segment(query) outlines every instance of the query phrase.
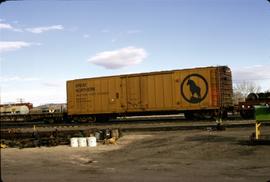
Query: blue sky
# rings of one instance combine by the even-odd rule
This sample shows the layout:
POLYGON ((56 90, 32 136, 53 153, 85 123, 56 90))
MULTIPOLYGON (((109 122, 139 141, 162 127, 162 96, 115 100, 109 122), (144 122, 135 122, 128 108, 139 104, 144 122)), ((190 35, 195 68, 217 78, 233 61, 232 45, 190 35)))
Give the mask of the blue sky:
POLYGON ((65 86, 66 80, 77 78, 154 71, 188 68, 203 66, 227 65, 232 69, 234 82, 239 83, 244 81, 253 82, 260 86, 265 90, 270 88, 270 3, 265 0, 148 0, 91 0, 87 1, 57 0, 36 1, 27 0, 23 1, 10 1, 0 4, 0 25, 1 103, 14 102, 21 98, 36 105, 53 102, 66 102, 65 86))

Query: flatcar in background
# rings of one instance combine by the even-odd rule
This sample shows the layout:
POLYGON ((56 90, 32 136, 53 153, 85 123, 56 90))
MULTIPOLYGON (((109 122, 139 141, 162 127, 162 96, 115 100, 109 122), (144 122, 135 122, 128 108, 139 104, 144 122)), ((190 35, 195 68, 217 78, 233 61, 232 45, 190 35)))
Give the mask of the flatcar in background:
POLYGON ((218 66, 216 67, 208 67, 168 71, 144 73, 102 77, 79 79, 67 81, 67 111, 68 117, 74 120, 94 121, 97 119, 102 120, 106 120, 120 116, 152 115, 157 114, 167 114, 184 113, 186 118, 203 117, 217 117, 222 115, 226 115, 227 111, 233 109, 233 104, 232 99, 233 95, 232 86, 232 77, 230 68, 226 66, 218 66))
POLYGON ((49 104, 36 107, 33 107, 33 104, 29 103, 14 103, 10 104, 6 104, 0 105, 0 117, 1 121, 5 122, 26 121, 40 121, 49 122, 49 123, 57 121, 59 122, 63 121, 66 111, 66 104, 49 104))
POLYGON ((239 102, 238 105, 238 109, 237 109, 240 114, 242 118, 246 119, 250 119, 254 118, 255 110, 255 105, 262 105, 260 104, 270 105, 270 92, 265 92, 267 93, 251 93, 246 97, 244 102, 239 102))
POLYGON ((28 114, 30 110, 31 109, 33 108, 33 104, 31 103, 14 103, 10 104, 1 104, 0 107, 0 111, 1 115, 19 115, 28 114))

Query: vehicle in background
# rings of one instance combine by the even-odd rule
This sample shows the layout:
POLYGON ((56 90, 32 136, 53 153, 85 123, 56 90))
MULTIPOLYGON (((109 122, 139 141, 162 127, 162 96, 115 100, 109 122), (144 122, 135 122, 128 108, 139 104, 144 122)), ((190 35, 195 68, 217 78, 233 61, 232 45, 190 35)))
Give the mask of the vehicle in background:
POLYGON ((53 122, 62 122, 66 113, 66 104, 49 104, 36 107, 33 107, 33 104, 29 103, 14 103, 12 104, 8 104, 0 105, 0 116, 1 121, 7 121, 5 122, 12 121, 40 121, 52 123, 53 122))
POLYGON ((28 114, 30 110, 31 109, 33 108, 33 104, 29 103, 14 103, 10 104, 1 104, 0 107, 0 111, 1 115, 13 115, 28 114))
POLYGON ((238 109, 237 109, 240 114, 242 118, 247 119, 253 119, 255 116, 255 105, 262 105, 260 104, 270 105, 270 92, 265 92, 267 93, 251 93, 246 97, 245 101, 241 102, 238 103, 238 109))

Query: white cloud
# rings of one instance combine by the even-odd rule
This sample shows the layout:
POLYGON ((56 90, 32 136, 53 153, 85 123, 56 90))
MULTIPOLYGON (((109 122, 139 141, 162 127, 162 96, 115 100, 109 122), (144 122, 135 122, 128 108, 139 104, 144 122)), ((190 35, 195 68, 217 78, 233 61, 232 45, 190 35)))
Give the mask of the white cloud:
POLYGON ((0 29, 13 29, 13 28, 10 24, 0 23, 0 29))
POLYGON ((46 82, 42 83, 44 86, 49 87, 60 87, 64 85, 62 84, 66 82, 64 80, 62 83, 56 82, 46 82))
POLYGON ((270 89, 270 65, 254 65, 252 66, 244 67, 240 69, 233 69, 232 67, 232 75, 234 83, 248 82, 255 83, 255 84, 260 86, 265 90, 270 89))
POLYGON ((252 65, 254 66, 250 66, 239 69, 233 69, 233 76, 234 80, 239 81, 257 81, 270 79, 270 65, 252 65))
POLYGON ((43 88, 36 88, 16 90, 3 90, 1 94, 1 103, 10 103, 15 102, 19 99, 17 98, 21 98, 26 102, 30 102, 34 104, 34 106, 35 106, 47 103, 62 103, 66 102, 66 100, 65 87, 57 88, 45 88, 41 87, 43 88))
POLYGON ((47 31, 58 30, 62 30, 65 28, 61 25, 51 25, 53 26, 38 27, 31 28, 27 28, 26 30, 32 33, 34 33, 39 34, 47 31))
POLYGON ((37 81, 41 79, 38 78, 28 77, 14 76, 1 76, 0 78, 0 82, 9 82, 7 83, 14 81, 37 81))
POLYGON ((12 51, 26 47, 28 47, 32 45, 41 45, 37 43, 32 43, 20 41, 0 41, 0 53, 6 52, 8 51, 12 51))
POLYGON ((0 77, 1 92, 0 97, 1 102, 4 103, 16 102, 18 98, 23 98, 24 101, 33 103, 34 105, 38 105, 48 103, 61 103, 66 101, 66 80, 51 80, 39 78, 22 76, 14 75, 16 76, 10 76, 0 77))
POLYGON ((20 29, 15 28, 11 25, 6 23, 0 23, 0 30, 5 30, 3 29, 10 30, 18 32, 22 32, 22 30, 20 29))
POLYGON ((119 50, 107 51, 98 53, 94 56, 88 59, 90 60, 87 60, 91 63, 104 67, 108 69, 116 69, 132 65, 135 65, 141 63, 147 56, 147 54, 145 50, 141 48, 129 47, 125 47, 127 48, 117 49, 119 50))

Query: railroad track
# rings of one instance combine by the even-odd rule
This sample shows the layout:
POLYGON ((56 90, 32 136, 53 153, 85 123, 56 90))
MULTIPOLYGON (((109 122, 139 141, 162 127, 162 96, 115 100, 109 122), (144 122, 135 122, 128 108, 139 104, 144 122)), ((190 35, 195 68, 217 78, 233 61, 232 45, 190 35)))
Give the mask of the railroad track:
MULTIPOLYGON (((207 121, 206 119, 202 120, 192 120, 184 119, 186 118, 182 115, 176 115, 174 116, 168 116, 140 117, 136 117, 120 118, 113 120, 112 120, 105 122, 82 123, 71 122, 61 123, 44 123, 43 121, 31 122, 1 122, 1 130, 10 129, 32 128, 33 126, 41 128, 53 128, 78 127, 91 126, 89 127, 97 126, 118 125, 140 124, 146 124, 146 125, 166 123, 177 123, 175 124, 182 123, 206 123, 210 121, 210 122, 214 123, 214 120, 208 119, 207 121)), ((229 121, 233 121, 237 120, 242 121, 242 119, 237 116, 232 116, 228 118, 229 121)))
MULTIPOLYGON (((64 124, 51 126, 36 126, 34 130, 33 127, 23 128, 11 128, 1 129, 1 143, 6 143, 11 147, 31 147, 36 146, 35 142, 37 141, 43 145, 50 146, 65 144, 69 144, 69 139, 72 137, 84 136, 86 137, 97 132, 104 134, 107 131, 117 130, 121 133, 136 132, 144 132, 167 131, 190 130, 217 130, 217 124, 213 121, 203 121, 189 122, 181 120, 181 122, 178 120, 169 122, 167 119, 167 121, 161 120, 162 121, 148 122, 144 121, 134 123, 130 122, 125 123, 121 122, 100 123, 82 124, 78 125, 74 123, 73 124, 65 125, 64 124)), ((254 127, 255 120, 228 120, 223 123, 224 128, 241 128, 254 127)), ((266 126, 270 126, 269 122, 263 124, 266 126)))
MULTIPOLYGON (((25 133, 29 132, 33 132, 33 127, 40 132, 48 132, 57 130, 60 131, 67 131, 72 130, 76 131, 83 130, 100 130, 108 128, 116 128, 120 129, 125 132, 134 131, 155 131, 178 130, 188 130, 201 129, 205 129, 213 127, 216 127, 217 123, 213 121, 199 121, 193 122, 185 120, 163 120, 159 121, 152 122, 146 121, 142 121, 134 123, 135 122, 123 122, 115 121, 117 122, 112 121, 108 123, 79 123, 81 124, 75 123, 61 124, 33 125, 29 125, 21 127, 15 126, 1 127, 1 133, 6 132, 14 131, 25 132, 25 133)), ((255 120, 228 120, 223 122, 223 126, 227 128, 248 127, 254 127, 255 120)), ((270 123, 266 123, 263 125, 270 125, 270 123)))

